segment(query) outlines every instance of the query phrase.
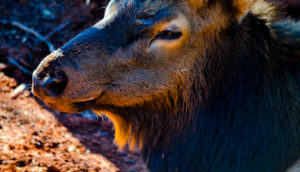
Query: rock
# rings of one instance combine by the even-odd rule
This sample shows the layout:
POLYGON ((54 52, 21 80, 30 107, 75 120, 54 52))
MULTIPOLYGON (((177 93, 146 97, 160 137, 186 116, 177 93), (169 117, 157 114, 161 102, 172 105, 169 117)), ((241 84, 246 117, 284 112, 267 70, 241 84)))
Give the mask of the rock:
POLYGON ((11 94, 11 97, 14 98, 15 98, 25 91, 25 90, 29 89, 28 85, 25 83, 23 83, 21 84, 15 88, 11 94))

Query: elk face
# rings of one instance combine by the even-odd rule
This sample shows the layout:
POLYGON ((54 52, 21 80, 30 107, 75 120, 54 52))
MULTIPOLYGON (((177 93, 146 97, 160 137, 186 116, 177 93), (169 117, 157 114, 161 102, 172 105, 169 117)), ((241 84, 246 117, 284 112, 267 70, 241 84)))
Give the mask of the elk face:
MULTIPOLYGON (((195 66, 196 60, 205 66, 208 62, 205 56, 209 50, 209 45, 217 39, 217 35, 226 24, 227 20, 226 16, 222 11, 221 5, 215 4, 214 6, 207 4, 200 8, 194 9, 195 4, 191 1, 147 0, 112 0, 107 7, 104 18, 89 29, 83 32, 70 41, 61 48, 47 56, 40 64, 33 74, 33 93, 45 101, 47 105, 55 109, 66 112, 78 112, 92 108, 105 110, 105 106, 116 107, 123 107, 134 106, 157 100, 161 97, 166 97, 176 94, 185 87, 189 87, 192 81, 191 77, 195 72, 195 66)), ((198 73, 203 69, 197 69, 198 73)))

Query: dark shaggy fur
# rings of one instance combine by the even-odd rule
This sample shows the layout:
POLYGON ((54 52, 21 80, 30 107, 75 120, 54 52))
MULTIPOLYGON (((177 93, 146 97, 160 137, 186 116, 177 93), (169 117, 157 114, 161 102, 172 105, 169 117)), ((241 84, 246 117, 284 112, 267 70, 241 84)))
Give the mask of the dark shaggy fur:
MULTIPOLYGON (((287 40, 295 43, 287 45, 279 40, 273 40, 270 31, 266 26, 264 21, 249 13, 242 26, 233 26, 228 31, 227 36, 222 37, 225 41, 215 47, 217 53, 207 57, 213 59, 218 57, 221 62, 227 64, 222 71, 221 77, 216 81, 211 81, 216 74, 211 72, 211 67, 202 72, 207 73, 205 80, 213 83, 214 94, 208 96, 205 107, 198 103, 197 95, 203 94, 197 83, 202 81, 195 75, 194 88, 189 104, 195 106, 183 112, 179 111, 177 115, 167 113, 165 119, 176 122, 170 124, 168 130, 169 134, 164 133, 158 136, 159 131, 147 131, 149 137, 154 136, 162 144, 164 140, 171 141, 165 135, 172 135, 176 141, 168 144, 163 144, 154 148, 150 146, 143 149, 145 160, 153 171, 241 171, 245 172, 262 171, 283 171, 298 159, 300 155, 300 91, 300 81, 299 44, 292 40, 287 40), (177 126, 185 120, 186 114, 192 114, 193 118, 185 126, 184 132, 177 133, 177 126)), ((280 34, 292 34, 286 31, 280 30, 280 34)), ((185 109, 186 105, 182 104, 180 110, 185 109)), ((163 122, 159 117, 155 123, 163 122)), ((150 140, 156 139, 150 138, 148 144, 150 140)))

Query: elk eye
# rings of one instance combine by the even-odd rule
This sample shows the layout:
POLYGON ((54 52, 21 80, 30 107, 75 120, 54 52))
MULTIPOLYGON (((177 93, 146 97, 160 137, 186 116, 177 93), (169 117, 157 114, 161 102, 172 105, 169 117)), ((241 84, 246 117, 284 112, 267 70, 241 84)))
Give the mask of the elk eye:
POLYGON ((171 40, 177 39, 181 37, 182 33, 177 31, 177 32, 175 31, 165 30, 160 32, 159 32, 157 36, 154 38, 158 39, 162 39, 171 40))

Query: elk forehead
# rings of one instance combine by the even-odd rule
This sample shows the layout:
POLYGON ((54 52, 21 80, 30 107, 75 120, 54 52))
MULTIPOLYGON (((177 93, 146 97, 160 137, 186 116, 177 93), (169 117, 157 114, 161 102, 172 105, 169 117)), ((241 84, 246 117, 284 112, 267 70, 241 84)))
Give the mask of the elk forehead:
POLYGON ((148 13, 152 15, 153 15, 159 11, 159 10, 164 8, 172 4, 179 4, 177 3, 170 3, 173 1, 165 0, 111 0, 107 6, 106 9, 104 17, 110 14, 111 13, 118 12, 122 11, 126 13, 128 12, 128 9, 135 9, 135 12, 138 13, 142 12, 143 13, 148 13))

